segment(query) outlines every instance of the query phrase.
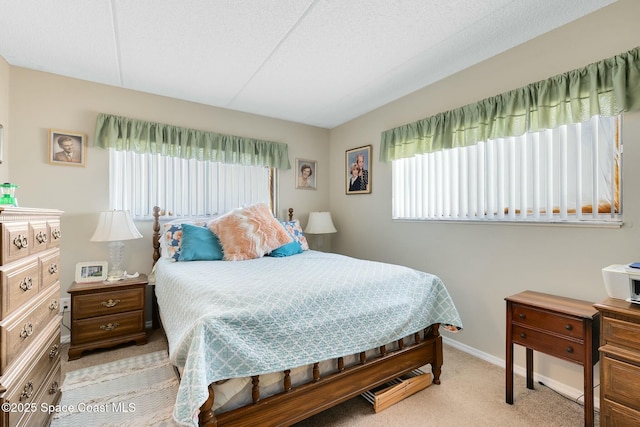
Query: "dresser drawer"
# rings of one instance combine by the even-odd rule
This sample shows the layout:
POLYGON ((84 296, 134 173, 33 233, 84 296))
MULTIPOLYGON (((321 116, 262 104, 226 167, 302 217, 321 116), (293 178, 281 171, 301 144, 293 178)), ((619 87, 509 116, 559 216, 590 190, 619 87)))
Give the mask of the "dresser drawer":
POLYGON ((50 248, 59 247, 61 239, 61 228, 59 219, 52 219, 47 221, 48 238, 48 242, 47 247, 50 248))
POLYGON ((582 338, 584 334, 584 327, 581 319, 570 317, 556 313, 550 312, 516 304, 513 304, 512 322, 541 329, 570 337, 582 338))
POLYGON ((143 288, 139 287, 135 289, 124 289, 108 292, 92 293, 74 296, 72 303, 72 312, 73 320, 78 320, 93 317, 121 313, 134 310, 142 310, 144 307, 144 297, 145 293, 143 288))
POLYGON ((612 401, 605 399, 601 404, 600 425, 610 427, 637 427, 640 423, 640 412, 634 410, 618 404, 612 401))
POLYGON ((585 355, 584 345, 582 341, 576 341, 559 337, 555 335, 548 334, 537 330, 514 325, 513 327, 512 338, 513 343, 519 344, 537 351, 578 363, 583 363, 585 355))
POLYGON ((10 268, 3 268, 0 274, 0 280, 2 284, 2 305, 0 319, 3 319, 20 307, 28 301, 36 296, 40 288, 40 276, 38 258, 32 258, 26 263, 14 263, 10 268))
POLYGON ((28 222, 17 222, 13 223, 1 223, 2 245, 1 262, 3 265, 27 256, 30 252, 30 230, 28 222))
MULTIPOLYGON (((40 340, 35 343, 36 347, 26 352, 22 361, 25 368, 22 372, 15 370, 4 376, 7 380, 3 385, 8 388, 4 395, 4 401, 13 404, 26 405, 30 403, 36 404, 36 413, 40 411, 39 398, 42 393, 41 389, 51 387, 52 373, 58 372, 58 381, 55 385, 57 393, 59 386, 60 355, 59 351, 60 339, 60 328, 48 327, 46 340, 40 340)), ((24 421, 34 414, 24 411, 11 411, 9 415, 9 425, 30 425, 24 421)))
POLYGON ((61 370, 59 365, 56 370, 45 381, 42 385, 41 389, 35 399, 38 410, 29 414, 29 418, 24 421, 24 426, 48 426, 50 422, 50 418, 53 416, 53 412, 50 412, 41 410, 43 403, 48 408, 53 405, 57 404, 61 395, 60 387, 61 383, 61 370))
POLYGON ((98 341, 106 341, 135 333, 144 332, 144 310, 138 310, 136 311, 111 315, 78 320, 72 321, 72 345, 78 345, 98 341))
POLYGON ((41 221, 32 221, 29 223, 30 227, 31 246, 30 253, 36 253, 48 249, 49 233, 46 220, 41 221))
POLYGON ((45 254, 40 255, 39 260, 41 276, 40 289, 44 289, 54 284, 59 280, 60 274, 59 270, 60 260, 60 254, 59 249, 55 249, 45 254))
POLYGON ((59 325, 60 320, 59 315, 59 286, 54 286, 38 297, 34 304, 29 305, 9 317, 0 323, 0 353, 4 356, 0 362, 0 375, 4 375, 7 369, 22 353, 38 337, 48 324, 54 322, 59 325))
POLYGON ((602 344, 608 343, 617 344, 625 347, 629 347, 640 350, 640 324, 629 322, 608 317, 604 317, 602 323, 602 344))
POLYGON ((610 357, 604 353, 602 360, 602 376, 607 379, 601 384, 603 396, 607 399, 611 400, 640 411, 640 366, 610 357))

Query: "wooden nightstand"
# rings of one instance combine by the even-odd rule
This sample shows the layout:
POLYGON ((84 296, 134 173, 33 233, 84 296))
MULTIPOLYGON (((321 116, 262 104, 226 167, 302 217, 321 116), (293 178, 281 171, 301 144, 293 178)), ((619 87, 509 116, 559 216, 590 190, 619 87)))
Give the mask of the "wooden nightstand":
POLYGON ((148 280, 146 275, 142 274, 138 277, 115 282, 73 283, 67 291, 71 296, 71 343, 68 353, 69 360, 80 358, 83 351, 111 347, 119 344, 135 341, 137 345, 147 344, 147 335, 145 329, 145 294, 148 280))
POLYGON ((599 314, 591 302, 583 301, 530 291, 526 291, 506 298, 506 402, 513 405, 513 343, 519 344, 526 347, 526 364, 527 388, 533 389, 533 349, 583 366, 584 374, 584 416, 585 426, 594 426, 593 377, 593 366, 598 360, 599 314))

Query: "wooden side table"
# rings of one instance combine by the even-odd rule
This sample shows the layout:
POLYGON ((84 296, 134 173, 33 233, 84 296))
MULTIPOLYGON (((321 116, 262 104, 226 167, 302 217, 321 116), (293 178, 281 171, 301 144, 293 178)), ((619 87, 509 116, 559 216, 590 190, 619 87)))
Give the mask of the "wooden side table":
POLYGON ((584 370, 584 414, 585 426, 594 426, 593 373, 593 366, 598 361, 599 323, 599 312, 593 307, 593 303, 531 291, 526 291, 506 298, 506 402, 513 405, 513 343, 526 347, 526 374, 527 388, 533 389, 533 350, 537 351, 582 365, 584 370))
POLYGON ((135 341, 137 345, 147 344, 147 335, 145 329, 145 294, 148 280, 146 275, 141 273, 140 277, 113 282, 80 283, 74 282, 67 291, 71 296, 71 344, 68 352, 69 360, 80 358, 83 351, 110 347, 120 344, 135 341))

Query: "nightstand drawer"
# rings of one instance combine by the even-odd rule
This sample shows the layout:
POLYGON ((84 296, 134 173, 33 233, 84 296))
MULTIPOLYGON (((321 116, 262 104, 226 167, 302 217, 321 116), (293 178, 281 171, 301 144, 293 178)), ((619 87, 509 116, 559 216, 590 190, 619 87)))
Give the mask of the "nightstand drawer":
POLYGON ((578 342, 542 332, 532 329, 525 328, 517 325, 513 325, 512 339, 513 343, 519 344, 537 351, 571 361, 581 363, 584 361, 585 352, 583 343, 579 340, 578 342))
POLYGON ((136 311, 111 315, 78 320, 73 321, 72 328, 72 345, 78 345, 91 342, 104 341, 108 343, 109 339, 116 338, 130 334, 144 332, 144 310, 136 311))
POLYGON ((73 316, 73 320, 85 319, 86 318, 121 313, 134 310, 143 310, 145 290, 139 287, 135 289, 128 289, 79 295, 74 298, 72 310, 73 316))
POLYGON ((602 337, 603 343, 613 343, 636 349, 640 349, 640 324, 620 320, 608 317, 604 317, 602 323, 602 337))
POLYGON ((602 359, 602 369, 603 377, 608 379, 602 386, 602 392, 604 397, 636 410, 640 410, 640 402, 637 397, 640 396, 640 367, 633 364, 611 358, 606 355, 602 359))
POLYGON ((582 319, 578 319, 547 311, 535 309, 530 307, 513 304, 513 309, 512 322, 519 323, 524 325, 542 329, 551 332, 571 337, 581 338, 584 334, 584 329, 582 319))

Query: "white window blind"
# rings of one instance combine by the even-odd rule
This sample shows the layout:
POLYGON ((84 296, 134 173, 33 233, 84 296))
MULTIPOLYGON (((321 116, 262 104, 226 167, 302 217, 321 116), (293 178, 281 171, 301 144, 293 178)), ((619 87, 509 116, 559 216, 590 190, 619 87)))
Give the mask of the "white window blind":
POLYGON ((164 156, 156 154, 140 154, 129 151, 118 151, 109 148, 110 162, 110 209, 129 210, 134 218, 151 218, 153 206, 158 206, 171 216, 202 216, 219 214, 244 205, 262 202, 272 205, 272 192, 274 175, 268 167, 226 164, 164 156))
POLYGON ((485 141, 472 146, 435 152, 392 161, 393 185, 393 218, 399 219, 524 221, 545 222, 586 222, 590 221, 621 222, 621 165, 622 145, 620 139, 620 117, 607 117, 595 116, 590 121, 521 136, 485 141))

